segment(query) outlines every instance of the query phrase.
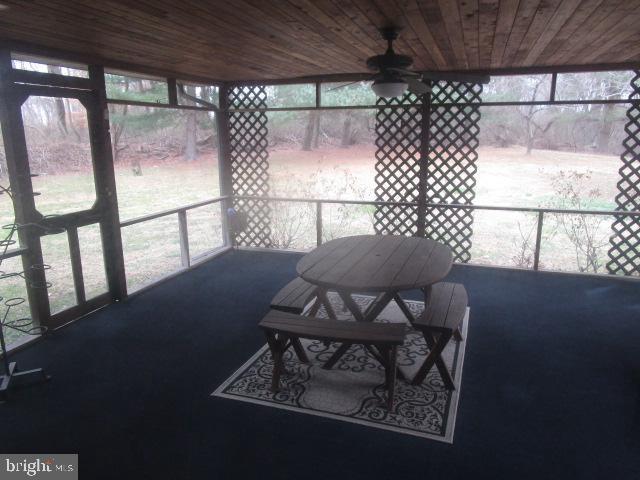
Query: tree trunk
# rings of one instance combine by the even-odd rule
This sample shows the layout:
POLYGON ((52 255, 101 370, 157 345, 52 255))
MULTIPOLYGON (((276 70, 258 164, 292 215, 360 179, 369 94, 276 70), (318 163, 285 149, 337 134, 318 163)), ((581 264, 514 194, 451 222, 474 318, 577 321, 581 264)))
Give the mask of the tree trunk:
MULTIPOLYGON (((197 134, 196 113, 193 111, 188 111, 186 121, 185 144, 184 156, 185 160, 190 161, 196 160, 198 156, 197 145, 197 134)), ((185 86, 185 89, 188 94, 195 96, 195 86, 185 86)))
MULTIPOLYGON (((121 121, 112 121, 113 126, 111 130, 112 138, 112 146, 114 162, 118 162, 120 159, 120 152, 126 148, 126 146, 120 146, 120 142, 125 129, 125 121, 124 117, 128 114, 128 105, 122 105, 122 117, 121 121)), ((125 92, 129 92, 129 80, 125 76, 125 92)), ((116 118, 116 114, 118 106, 115 106, 113 111, 116 118)))
POLYGON ((81 140, 81 137, 79 133, 74 124, 73 118, 71 110, 71 106, 68 98, 64 99, 63 100, 64 104, 66 113, 69 119, 69 126, 71 130, 74 134, 78 142, 82 141, 81 140))
POLYGON ((530 155, 533 148, 534 139, 534 135, 532 129, 531 121, 529 117, 526 117, 525 120, 526 143, 526 155, 530 155))
POLYGON ((612 115, 614 108, 614 104, 606 104, 601 106, 600 124, 595 144, 596 151, 600 153, 607 153, 612 129, 612 115))
POLYGON ((308 115, 303 141, 302 148, 303 151, 308 151, 312 150, 313 146, 313 141, 314 133, 315 129, 317 112, 311 111, 308 115))
MULTIPOLYGON (((56 97, 52 100, 54 100, 55 111, 57 124, 59 129, 62 134, 66 136, 68 133, 66 121, 66 115, 64 102, 63 98, 56 97)), ((48 65, 47 69, 49 73, 61 75, 61 67, 57 66, 48 65)))
POLYGON ((315 117, 313 133, 312 148, 316 150, 319 146, 320 124, 320 113, 318 112, 313 112, 315 113, 315 117))
POLYGON ((343 130, 341 142, 341 147, 345 148, 351 145, 352 134, 351 136, 352 120, 351 115, 347 113, 343 126, 343 130))

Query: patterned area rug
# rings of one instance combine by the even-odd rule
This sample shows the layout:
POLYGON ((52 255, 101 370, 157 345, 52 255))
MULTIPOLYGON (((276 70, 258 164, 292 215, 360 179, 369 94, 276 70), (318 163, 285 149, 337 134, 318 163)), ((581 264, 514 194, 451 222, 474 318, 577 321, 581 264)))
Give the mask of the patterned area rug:
MULTIPOLYGON (((395 409, 390 414, 385 407, 386 391, 384 384, 384 369, 362 346, 354 345, 330 371, 321 368, 339 344, 324 345, 321 341, 301 340, 310 360, 309 365, 300 363, 290 347, 285 356, 286 373, 282 376, 281 389, 276 395, 270 392, 272 361, 267 345, 263 347, 228 379, 214 391, 211 395, 341 420, 446 442, 452 443, 467 335, 469 311, 467 310, 462 330, 463 342, 450 341, 442 356, 452 374, 456 388, 453 392, 446 390, 435 366, 421 386, 413 386, 398 377, 396 386, 395 409)), ((397 305, 393 302, 381 313, 379 321, 406 323, 408 328, 405 343, 398 351, 398 365, 405 378, 412 379, 429 349, 421 335, 411 328, 397 305)), ((336 294, 330 294, 330 300, 339 319, 354 320, 336 294)), ((407 305, 415 316, 425 308, 422 302, 406 301, 407 305)), ((354 295, 354 299, 364 310, 374 297, 354 295)), ((322 308, 316 316, 327 317, 322 308)))

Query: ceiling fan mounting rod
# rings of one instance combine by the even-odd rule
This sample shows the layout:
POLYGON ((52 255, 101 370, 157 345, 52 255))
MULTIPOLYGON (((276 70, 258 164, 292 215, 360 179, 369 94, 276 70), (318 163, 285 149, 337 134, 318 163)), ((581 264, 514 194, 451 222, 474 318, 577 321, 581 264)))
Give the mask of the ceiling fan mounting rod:
POLYGON ((398 38, 398 28, 391 26, 387 27, 380 28, 381 37, 387 41, 387 53, 392 53, 393 49, 392 44, 394 40, 398 38))

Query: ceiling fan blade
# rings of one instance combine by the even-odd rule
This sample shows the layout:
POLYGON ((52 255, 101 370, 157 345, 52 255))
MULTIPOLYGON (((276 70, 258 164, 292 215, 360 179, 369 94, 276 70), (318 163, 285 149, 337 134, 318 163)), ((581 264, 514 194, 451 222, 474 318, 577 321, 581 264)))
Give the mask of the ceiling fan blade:
POLYGON ((451 81, 465 83, 477 83, 486 84, 491 80, 489 75, 446 72, 427 72, 422 74, 422 77, 434 81, 451 81))
POLYGON ((368 80, 359 80, 351 82, 342 84, 335 87, 329 89, 324 92, 326 93, 341 89, 352 85, 366 81, 370 81, 368 80))
POLYGON ((429 86, 420 80, 416 78, 410 77, 402 77, 408 84, 408 91, 416 95, 420 96, 430 92, 431 90, 430 86, 429 86))

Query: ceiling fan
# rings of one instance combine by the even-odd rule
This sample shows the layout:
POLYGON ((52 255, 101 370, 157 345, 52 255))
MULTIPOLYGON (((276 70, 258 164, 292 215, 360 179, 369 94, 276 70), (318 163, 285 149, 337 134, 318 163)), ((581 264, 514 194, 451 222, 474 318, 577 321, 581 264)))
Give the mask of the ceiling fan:
MULTIPOLYGON (((441 72, 416 72, 408 70, 414 60, 409 56, 398 54, 393 50, 393 42, 398 36, 398 29, 392 26, 380 29, 381 36, 387 41, 388 47, 384 54, 368 58, 366 62, 368 68, 377 72, 370 78, 373 80, 372 89, 377 96, 389 98, 403 95, 407 91, 419 96, 431 92, 431 83, 442 80, 469 83, 488 83, 491 78, 487 75, 441 72)), ((331 89, 332 91, 358 82, 354 82, 331 89)))

